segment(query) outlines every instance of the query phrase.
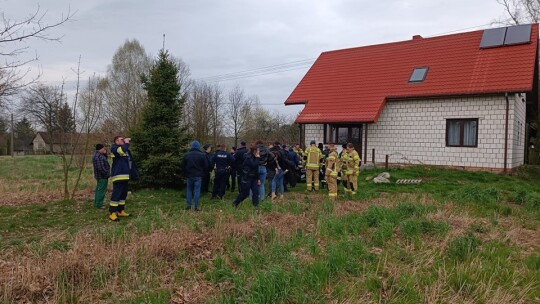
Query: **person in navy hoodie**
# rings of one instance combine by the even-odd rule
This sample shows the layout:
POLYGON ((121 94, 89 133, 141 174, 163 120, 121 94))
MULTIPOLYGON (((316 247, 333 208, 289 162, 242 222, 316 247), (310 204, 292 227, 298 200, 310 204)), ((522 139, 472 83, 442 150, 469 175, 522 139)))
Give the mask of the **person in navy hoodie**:
POLYGON ((200 211, 199 206, 199 201, 201 190, 202 180, 205 174, 210 169, 206 155, 200 150, 201 146, 199 142, 195 140, 191 144, 191 150, 183 156, 182 167, 187 184, 186 203, 186 210, 190 210, 193 202, 194 211, 200 211))
POLYGON ((259 201, 259 187, 262 181, 260 180, 259 171, 259 159, 260 155, 258 146, 254 144, 250 146, 248 153, 245 153, 244 158, 241 169, 242 173, 242 179, 239 185, 241 190, 241 192, 238 196, 233 202, 233 206, 236 208, 242 201, 250 195, 250 190, 252 193, 252 202, 254 207, 258 207, 259 201))

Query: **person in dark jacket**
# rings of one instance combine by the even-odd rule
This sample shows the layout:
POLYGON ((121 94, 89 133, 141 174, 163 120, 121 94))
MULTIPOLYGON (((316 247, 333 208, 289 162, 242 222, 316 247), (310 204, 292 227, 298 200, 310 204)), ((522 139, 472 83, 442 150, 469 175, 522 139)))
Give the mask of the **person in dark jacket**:
POLYGON ((236 172, 237 174, 238 186, 239 194, 242 190, 240 189, 240 185, 242 178, 242 168, 244 159, 244 155, 248 152, 245 141, 241 141, 240 146, 241 144, 241 147, 237 149, 235 155, 234 153, 235 163, 236 172))
MULTIPOLYGON (((226 190, 231 190, 231 192, 234 192, 236 188, 236 180, 237 176, 236 169, 236 162, 230 167, 229 178, 227 179, 226 186, 226 190)), ((234 155, 236 152, 236 147, 232 147, 229 153, 230 153, 230 155, 234 157, 234 155)))
POLYGON ((298 176, 297 175, 297 170, 299 163, 299 159, 297 153, 294 152, 292 146, 287 146, 287 150, 289 159, 289 171, 286 177, 288 184, 290 184, 293 189, 296 185, 298 176))
POLYGON ((259 187, 259 191, 260 201, 263 201, 265 197, 265 184, 267 173, 267 167, 268 162, 273 160, 273 155, 260 139, 256 144, 259 150, 259 175, 261 182, 259 187))
POLYGON ((286 175, 289 171, 288 159, 288 155, 282 154, 278 151, 273 151, 276 163, 277 163, 276 168, 275 175, 272 181, 271 188, 272 194, 271 194, 273 201, 276 197, 276 191, 279 187, 280 200, 283 198, 284 190, 284 179, 286 175))
POLYGON ((202 179, 208 170, 208 161, 205 153, 200 151, 201 146, 199 142, 195 140, 191 144, 191 150, 184 155, 182 163, 183 172, 186 178, 187 185, 186 202, 186 210, 190 210, 193 202, 194 210, 196 211, 200 211, 199 206, 199 201, 201 189, 202 179))
MULTIPOLYGON (((275 141, 273 145, 269 150, 273 153, 273 152, 277 152, 278 154, 278 158, 284 155, 284 153, 281 147, 281 145, 279 141, 275 141)), ((270 182, 271 184, 276 174, 277 162, 278 161, 274 160, 274 165, 272 166, 272 170, 268 169, 267 178, 270 182)), ((272 196, 272 191, 268 191, 270 192, 267 194, 267 198, 268 197, 272 196)), ((287 192, 287 190, 285 187, 285 191, 287 192)))
POLYGON ((233 202, 233 206, 236 207, 246 198, 250 195, 250 190, 252 193, 252 202, 255 207, 258 207, 259 201, 259 187, 261 182, 259 174, 259 158, 260 156, 258 147, 255 145, 251 145, 248 153, 244 154, 244 160, 241 168, 242 172, 242 179, 239 185, 241 192, 238 196, 233 202))
POLYGON ((201 187, 201 193, 206 194, 204 193, 210 192, 209 189, 209 185, 211 177, 211 173, 214 167, 213 159, 213 155, 211 153, 212 149, 211 145, 207 144, 206 143, 203 147, 204 152, 208 163, 208 168, 204 175, 203 175, 201 187))
POLYGON ((235 160, 233 156, 226 151, 226 145, 218 145, 216 154, 213 157, 215 165, 215 173, 214 184, 213 188, 212 199, 223 199, 224 193, 225 195, 226 182, 228 179, 231 166, 234 166, 235 160))
POLYGON ((109 219, 112 221, 117 221, 119 217, 126 217, 130 215, 125 212, 125 207, 132 164, 131 154, 129 150, 130 138, 125 138, 121 136, 116 136, 114 139, 114 143, 111 147, 111 156, 113 159, 111 173, 111 177, 113 185, 113 190, 111 196, 111 201, 109 205, 109 219))
POLYGON ((97 144, 95 148, 96 150, 92 158, 93 162, 94 176, 97 182, 96 186, 94 204, 95 207, 101 209, 107 209, 103 205, 104 199, 107 191, 108 179, 110 176, 110 165, 107 159, 107 151, 103 144, 97 144))

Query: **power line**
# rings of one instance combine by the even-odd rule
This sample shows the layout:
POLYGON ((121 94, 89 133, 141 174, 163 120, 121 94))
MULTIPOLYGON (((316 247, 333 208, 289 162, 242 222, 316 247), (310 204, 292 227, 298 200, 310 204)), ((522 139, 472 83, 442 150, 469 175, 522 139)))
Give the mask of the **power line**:
POLYGON ((200 78, 196 79, 200 81, 215 82, 232 80, 265 75, 290 71, 299 69, 303 69, 312 65, 315 59, 316 58, 310 58, 310 59, 280 64, 242 71, 231 73, 219 75, 200 78))
MULTIPOLYGON (((199 81, 215 82, 235 80, 245 78, 257 77, 266 75, 286 72, 305 68, 311 66, 316 59, 316 58, 305 59, 296 61, 273 65, 257 68, 229 73, 203 77, 195 79, 199 81)), ((493 23, 484 24, 445 32, 426 36, 424 37, 434 37, 463 31, 492 25, 493 23)))
POLYGON ((494 23, 489 23, 487 24, 479 25, 471 27, 465 28, 460 29, 446 32, 440 33, 435 34, 426 36, 427 37, 434 37, 443 35, 448 34, 459 32, 467 30, 475 29, 481 27, 489 26, 493 24, 494 23))
POLYGON ((306 65, 288 69, 283 69, 265 72, 249 74, 247 75, 242 75, 233 77, 223 78, 212 80, 205 80, 209 82, 214 82, 227 81, 245 78, 248 78, 260 76, 272 74, 281 73, 295 70, 304 69, 312 65, 312 63, 306 65))
POLYGON ((316 58, 305 59, 301 60, 278 64, 257 68, 241 71, 223 74, 212 76, 202 77, 196 80, 209 80, 213 79, 220 78, 234 77, 250 73, 256 73, 276 70, 281 69, 288 68, 296 66, 309 64, 313 62, 316 58))

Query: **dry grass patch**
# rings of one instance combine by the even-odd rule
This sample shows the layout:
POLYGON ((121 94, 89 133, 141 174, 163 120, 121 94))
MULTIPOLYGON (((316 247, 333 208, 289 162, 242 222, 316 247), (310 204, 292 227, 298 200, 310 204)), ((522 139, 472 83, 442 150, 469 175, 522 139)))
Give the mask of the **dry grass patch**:
MULTIPOLYGON (((9 191, 2 193, 0 190, 0 206, 17 206, 40 205, 50 204, 52 202, 63 200, 63 194, 60 189, 62 189, 59 185, 58 190, 53 191, 49 190, 39 190, 41 189, 19 191, 17 192, 9 191)), ((74 199, 78 201, 82 201, 93 200, 94 192, 92 189, 84 189, 76 192, 74 199)), ((108 197, 109 193, 105 196, 108 197)))
POLYGON ((506 232, 505 239, 515 244, 523 249, 529 253, 535 252, 539 252, 540 246, 540 231, 536 230, 532 230, 518 227, 506 232))

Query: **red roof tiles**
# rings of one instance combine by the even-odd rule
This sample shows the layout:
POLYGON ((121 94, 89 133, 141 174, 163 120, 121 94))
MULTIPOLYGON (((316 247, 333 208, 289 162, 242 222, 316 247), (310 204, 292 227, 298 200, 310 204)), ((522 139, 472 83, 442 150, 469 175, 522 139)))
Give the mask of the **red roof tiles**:
POLYGON ((509 92, 527 92, 532 90, 538 39, 538 24, 533 24, 531 34, 531 43, 518 45, 484 49, 479 48, 483 31, 478 31, 428 38, 417 37, 413 40, 332 51, 322 53, 286 101, 285 105, 298 104, 307 104, 296 121, 302 123, 347 122, 376 122, 386 100, 393 99, 443 96, 470 95, 509 92), (414 68, 428 66, 429 70, 423 83, 408 83, 414 68))

